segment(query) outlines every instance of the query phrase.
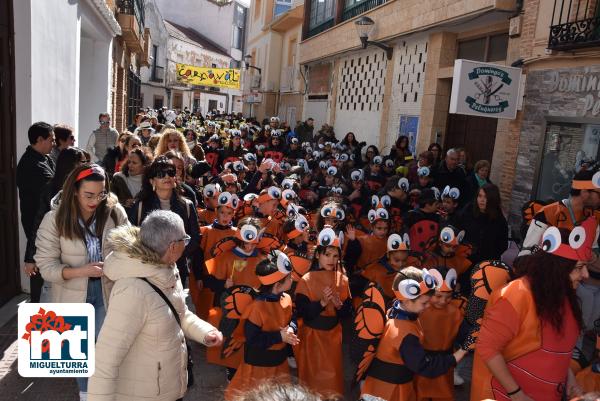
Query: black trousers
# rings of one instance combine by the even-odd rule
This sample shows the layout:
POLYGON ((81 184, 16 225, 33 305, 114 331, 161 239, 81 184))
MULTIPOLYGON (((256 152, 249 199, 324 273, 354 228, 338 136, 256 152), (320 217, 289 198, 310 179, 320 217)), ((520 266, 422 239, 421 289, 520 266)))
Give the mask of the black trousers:
POLYGON ((38 270, 37 274, 30 276, 30 289, 31 293, 30 295, 31 299, 31 303, 39 303, 42 289, 44 282, 43 277, 42 279, 41 275, 38 270))

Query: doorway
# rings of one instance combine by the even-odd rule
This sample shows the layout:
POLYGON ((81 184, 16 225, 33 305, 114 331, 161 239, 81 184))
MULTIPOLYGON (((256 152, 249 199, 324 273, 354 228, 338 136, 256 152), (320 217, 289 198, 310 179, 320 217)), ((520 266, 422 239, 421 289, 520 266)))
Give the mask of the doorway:
POLYGON ((4 150, 0 154, 0 187, 4 189, 0 195, 0 246, 0 258, 3 262, 0 266, 0 305, 4 304, 20 292, 19 275, 20 262, 18 254, 19 250, 18 235, 16 179, 14 171, 16 170, 16 140, 15 135, 16 129, 14 97, 14 41, 12 23, 13 17, 12 0, 0 0, 0 116, 0 149, 4 150))
POLYGON ((455 114, 449 114, 448 120, 447 131, 444 143, 444 149, 460 147, 465 148, 469 163, 472 165, 479 160, 487 160, 492 163, 497 126, 497 119, 493 118, 455 114))

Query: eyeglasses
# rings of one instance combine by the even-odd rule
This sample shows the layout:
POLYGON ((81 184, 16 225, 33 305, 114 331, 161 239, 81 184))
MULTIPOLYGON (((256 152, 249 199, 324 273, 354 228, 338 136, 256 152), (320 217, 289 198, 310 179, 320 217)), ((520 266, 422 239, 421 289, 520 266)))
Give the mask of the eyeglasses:
POLYGON ((175 241, 173 242, 181 242, 183 241, 185 246, 187 246, 189 243, 191 239, 191 237, 190 236, 186 234, 183 238, 175 241))
POLYGON ((103 192, 98 195, 94 195, 88 194, 87 193, 83 195, 83 198, 88 201, 97 200, 98 202, 102 202, 103 201, 108 197, 108 193, 107 192, 103 192))
POLYGON ((176 176, 176 170, 174 169, 164 169, 166 170, 161 170, 156 173, 156 178, 165 178, 168 176, 172 178, 176 176))
POLYGON ((107 125, 110 124, 110 121, 101 121, 103 120, 99 121, 99 124, 103 125, 107 125))

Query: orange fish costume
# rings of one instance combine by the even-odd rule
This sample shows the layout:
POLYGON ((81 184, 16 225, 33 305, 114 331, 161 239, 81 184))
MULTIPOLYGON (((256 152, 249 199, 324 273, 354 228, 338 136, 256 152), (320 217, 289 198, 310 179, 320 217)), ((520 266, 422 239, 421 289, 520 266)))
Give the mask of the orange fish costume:
MULTIPOLYGON (((227 292, 224 286, 227 279, 229 279, 233 282, 233 286, 245 286, 253 288, 259 288, 260 282, 256 274, 256 265, 266 257, 256 249, 249 255, 245 253, 237 247, 232 250, 224 252, 214 258, 210 259, 205 262, 209 277, 206 284, 215 294, 214 302, 215 306, 210 309, 208 320, 214 327, 219 327, 222 317, 222 310, 220 304, 222 294, 227 292)), ((224 366, 231 368, 236 368, 241 363, 242 357, 241 352, 237 352, 227 357, 223 353, 222 347, 212 347, 207 350, 207 362, 224 366)), ((260 235, 254 226, 246 225, 237 231, 237 235, 242 241, 259 243, 260 235)))
POLYGON ((363 301, 357 310, 355 321, 357 349, 363 349, 355 377, 355 383, 364 380, 360 396, 371 395, 389 401, 417 401, 417 395, 413 381, 416 373, 429 377, 436 377, 445 373, 457 363, 452 354, 427 354, 421 345, 423 341, 423 331, 417 315, 403 310, 399 300, 415 299, 436 288, 436 280, 424 269, 422 283, 409 279, 399 280, 398 287, 394 289, 397 300, 386 316, 384 298, 379 288, 374 284, 369 285, 363 296, 363 301))
MULTIPOLYGON (((296 330, 296 325, 292 318, 292 300, 288 294, 260 293, 243 313, 242 319, 244 319, 243 328, 245 339, 245 345, 243 362, 239 367, 225 392, 225 400, 229 401, 251 389, 265 380, 275 378, 279 381, 290 381, 289 366, 287 362, 288 352, 287 344, 282 341, 280 332, 281 328, 289 326, 296 330)), ((258 277, 263 285, 270 285, 275 283, 291 273, 292 269, 290 259, 284 254, 276 250, 278 270, 266 276, 258 277)))
MULTIPOLYGON (((422 345, 429 352, 451 352, 453 343, 458 333, 463 316, 459 308, 454 303, 448 303, 443 309, 436 308, 431 305, 418 317, 424 334, 422 345)), ((454 369, 450 369, 446 374, 433 378, 416 375, 417 394, 420 401, 454 401, 454 390, 453 375, 454 369)), ((457 275, 453 268, 449 270, 444 274, 436 269, 428 270, 440 285, 438 291, 453 293, 456 286, 457 275)))
MULTIPOLYGON (((564 319, 562 331, 558 332, 547 322, 541 322, 536 312, 536 308, 528 279, 524 277, 511 282, 506 286, 492 294, 484 315, 475 350, 471 391, 471 401, 477 401, 488 398, 503 400, 509 399, 507 392, 493 376, 485 364, 486 360, 501 353, 507 364, 508 369, 524 393, 535 400, 558 401, 562 399, 565 389, 572 351, 578 338, 580 328, 567 301, 564 307, 564 319)), ((563 237, 557 227, 550 227, 544 233, 542 239, 542 250, 571 260, 589 260, 591 256, 591 246, 596 236, 597 225, 595 219, 589 218, 572 230, 567 243, 563 243, 563 237)))
MULTIPOLYGON (((226 226, 218 224, 216 219, 209 225, 205 225, 200 228, 200 232, 201 236, 200 245, 204 255, 204 259, 210 259, 216 256, 213 249, 215 245, 225 238, 234 237, 237 229, 230 224, 226 226)), ((190 285, 190 295, 195 306, 196 314, 204 320, 208 320, 208 313, 214 302, 214 292, 205 285, 199 292, 196 286, 190 285)), ((217 202, 219 207, 229 207, 235 211, 238 207, 240 202, 237 196, 226 192, 217 194, 217 202)), ((190 271, 190 283, 195 283, 195 277, 193 271, 190 271)), ((203 265, 203 277, 208 276, 207 268, 203 265)))
POLYGON ((394 299, 393 284, 394 279, 399 271, 404 267, 412 266, 417 267, 421 267, 421 261, 418 254, 410 252, 410 243, 408 235, 391 234, 388 238, 386 247, 387 252, 404 251, 408 253, 408 257, 404 262, 402 268, 398 269, 396 269, 389 264, 388 254, 384 255, 379 261, 367 265, 360 273, 360 275, 371 282, 377 283, 382 289, 387 301, 394 299))
MULTIPOLYGON (((310 271, 299 280, 295 292, 298 317, 303 319, 303 324, 299 330, 300 344, 294 348, 298 367, 298 373, 299 381, 315 391, 325 396, 344 394, 342 351, 342 329, 339 319, 351 315, 351 302, 348 278, 338 269, 332 271, 320 270, 310 271), (338 293, 342 306, 337 310, 331 301, 323 308, 320 302, 326 287, 338 293)), ((327 227, 320 232, 318 239, 319 246, 324 247, 332 246, 341 248, 342 244, 341 240, 331 228, 327 227)))
POLYGON ((427 252, 423 265, 430 268, 443 267, 447 269, 454 269, 459 276, 468 271, 472 264, 468 257, 471 253, 471 247, 462 243, 465 234, 464 230, 459 232, 455 227, 448 225, 440 231, 438 244, 436 244, 430 252, 427 252), (443 255, 440 249, 440 244, 444 244, 455 247, 455 251, 447 255, 443 255))

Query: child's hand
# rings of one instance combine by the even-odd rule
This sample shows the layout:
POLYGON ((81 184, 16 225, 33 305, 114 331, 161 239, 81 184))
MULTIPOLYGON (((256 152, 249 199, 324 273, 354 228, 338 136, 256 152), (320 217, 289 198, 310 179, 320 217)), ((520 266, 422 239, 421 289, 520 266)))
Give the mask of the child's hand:
POLYGON ((339 310, 343 305, 343 303, 340 298, 340 296, 338 292, 335 292, 332 296, 331 300, 335 308, 339 310))
POLYGON ((282 339, 283 342, 289 344, 293 346, 298 345, 300 341, 294 332, 294 331, 288 324, 288 326, 281 328, 280 332, 282 339))
POLYGON ((330 287, 326 287, 323 291, 323 295, 320 302, 322 307, 326 307, 328 303, 332 301, 332 291, 330 287))
POLYGON ((227 288, 229 288, 233 286, 234 285, 233 281, 229 278, 225 281, 225 283, 224 287, 227 288))
POLYGON ((355 229, 352 225, 348 225, 346 229, 346 236, 347 236, 349 240, 354 241, 356 238, 356 234, 355 229))
POLYGON ((459 350, 455 351, 453 355, 457 363, 460 362, 467 353, 468 352, 461 348, 459 350))

